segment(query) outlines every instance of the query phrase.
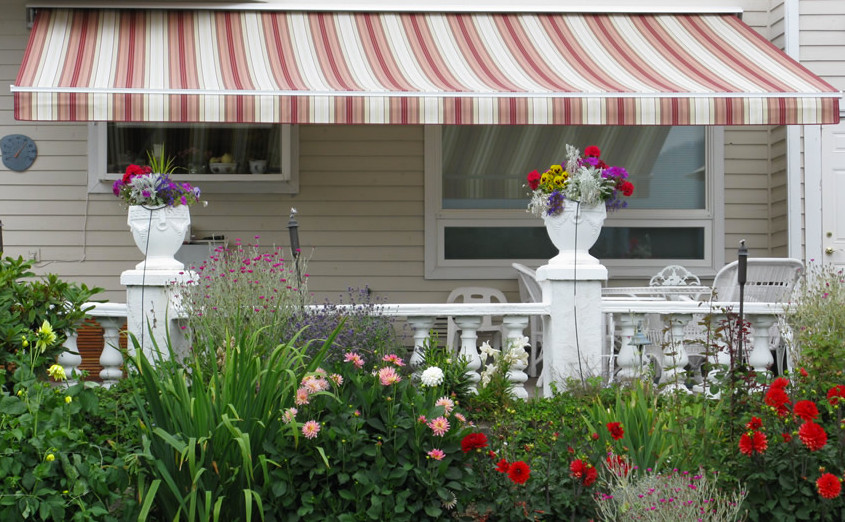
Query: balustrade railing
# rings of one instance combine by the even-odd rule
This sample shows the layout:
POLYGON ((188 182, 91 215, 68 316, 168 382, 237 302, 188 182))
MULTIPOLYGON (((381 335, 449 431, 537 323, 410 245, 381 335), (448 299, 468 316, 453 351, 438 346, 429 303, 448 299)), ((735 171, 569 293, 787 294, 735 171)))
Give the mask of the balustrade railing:
MULTIPOLYGON (((603 352, 607 360, 605 377, 636 377, 642 372, 643 358, 649 354, 660 363, 664 382, 684 381, 684 368, 690 360, 690 350, 701 351, 689 347, 688 333, 695 330, 689 327, 703 314, 711 314, 711 322, 715 325, 726 316, 726 310, 738 310, 738 303, 713 303, 690 301, 660 301, 605 298, 601 301, 607 330, 603 352), (666 334, 642 353, 632 341, 639 325, 658 316, 666 334)), ((544 303, 483 303, 473 304, 455 303, 439 304, 397 304, 379 306, 378 314, 404 319, 413 330, 413 350, 410 360, 411 367, 420 367, 422 348, 428 340, 438 318, 453 317, 460 330, 461 343, 458 352, 469 360, 470 380, 479 383, 482 360, 479 351, 477 329, 485 315, 494 317, 503 329, 503 344, 505 349, 520 344, 531 316, 541 316, 549 320, 549 305, 544 303)), ((122 378, 124 358, 119 347, 120 329, 127 319, 126 305, 117 303, 95 303, 89 314, 102 326, 104 342, 99 359, 102 369, 98 374, 104 386, 110 386, 122 378)), ((769 329, 783 311, 780 305, 769 303, 744 303, 745 319, 752 324, 751 346, 746 349, 748 363, 757 371, 765 371, 772 367, 774 360, 770 350, 769 329)), ((60 356, 58 361, 69 376, 78 372, 82 359, 76 346, 76 337, 71 337, 66 344, 68 351, 60 356)), ((525 364, 518 364, 511 368, 509 376, 518 397, 527 398, 525 364)))

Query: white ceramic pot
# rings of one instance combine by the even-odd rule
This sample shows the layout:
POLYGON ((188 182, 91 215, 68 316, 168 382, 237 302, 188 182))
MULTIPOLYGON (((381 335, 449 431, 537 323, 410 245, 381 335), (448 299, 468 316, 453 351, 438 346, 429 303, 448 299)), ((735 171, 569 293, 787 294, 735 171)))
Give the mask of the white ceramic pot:
POLYGON ((550 265, 593 265, 600 264, 599 260, 589 254, 589 250, 597 240, 606 217, 606 208, 604 203, 593 206, 582 206, 575 202, 567 201, 563 210, 560 214, 553 216, 543 216, 548 235, 560 253, 548 261, 550 265))
POLYGON ((137 205, 129 207, 128 218, 128 223, 136 245, 147 258, 135 267, 139 270, 179 270, 184 269, 184 264, 176 260, 174 256, 181 246, 184 240, 191 221, 189 207, 185 205, 170 207, 166 206, 155 208, 137 205))

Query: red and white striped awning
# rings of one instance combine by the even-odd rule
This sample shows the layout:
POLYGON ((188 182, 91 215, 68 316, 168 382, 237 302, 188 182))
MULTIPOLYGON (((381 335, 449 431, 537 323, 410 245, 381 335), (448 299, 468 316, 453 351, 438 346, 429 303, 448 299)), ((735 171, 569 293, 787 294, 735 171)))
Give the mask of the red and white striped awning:
POLYGON ((189 10, 53 9, 39 10, 19 74, 13 88, 16 119, 64 121, 255 122, 366 124, 545 124, 662 125, 820 124, 839 122, 839 92, 771 44, 733 15, 637 14, 515 14, 331 13, 189 10))

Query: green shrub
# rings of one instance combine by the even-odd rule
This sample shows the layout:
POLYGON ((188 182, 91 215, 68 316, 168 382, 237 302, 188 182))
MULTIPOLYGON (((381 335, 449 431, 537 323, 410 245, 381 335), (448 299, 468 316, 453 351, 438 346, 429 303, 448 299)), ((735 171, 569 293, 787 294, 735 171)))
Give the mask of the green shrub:
POLYGON ((33 335, 47 320, 57 338, 39 356, 37 361, 31 359, 32 369, 37 372, 43 372, 64 349, 63 345, 66 339, 82 321, 90 308, 83 307, 102 288, 90 288, 83 284, 68 283, 51 274, 37 280, 31 271, 32 263, 20 257, 16 260, 10 257, 0 258, 0 384, 5 383, 5 373, 2 368, 10 369, 17 361, 19 352, 26 351, 24 345, 34 340, 33 335))

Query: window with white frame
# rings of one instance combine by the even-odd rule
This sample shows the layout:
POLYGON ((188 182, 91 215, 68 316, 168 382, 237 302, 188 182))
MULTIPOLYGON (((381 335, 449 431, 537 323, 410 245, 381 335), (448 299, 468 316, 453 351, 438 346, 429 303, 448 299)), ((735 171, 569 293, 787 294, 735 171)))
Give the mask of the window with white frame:
POLYGON ((645 277, 670 264, 681 264, 702 275, 712 274, 723 262, 723 129, 714 127, 616 126, 488 126, 433 126, 426 129, 426 278, 513 278, 512 262, 539 266, 558 253, 546 235, 542 221, 525 212, 529 193, 524 181, 527 173, 535 169, 542 171, 565 160, 565 147, 568 143, 582 149, 590 144, 599 146, 606 164, 626 167, 636 188, 625 209, 609 213, 600 237, 590 252, 609 268, 612 277, 645 277))
POLYGON ((121 177, 129 164, 149 164, 147 153, 172 159, 175 168, 173 178, 179 181, 187 181, 200 185, 204 192, 247 193, 298 193, 298 172, 296 159, 297 141, 297 127, 289 125, 267 124, 203 124, 127 123, 92 123, 89 128, 89 192, 110 192, 113 182, 121 177))

